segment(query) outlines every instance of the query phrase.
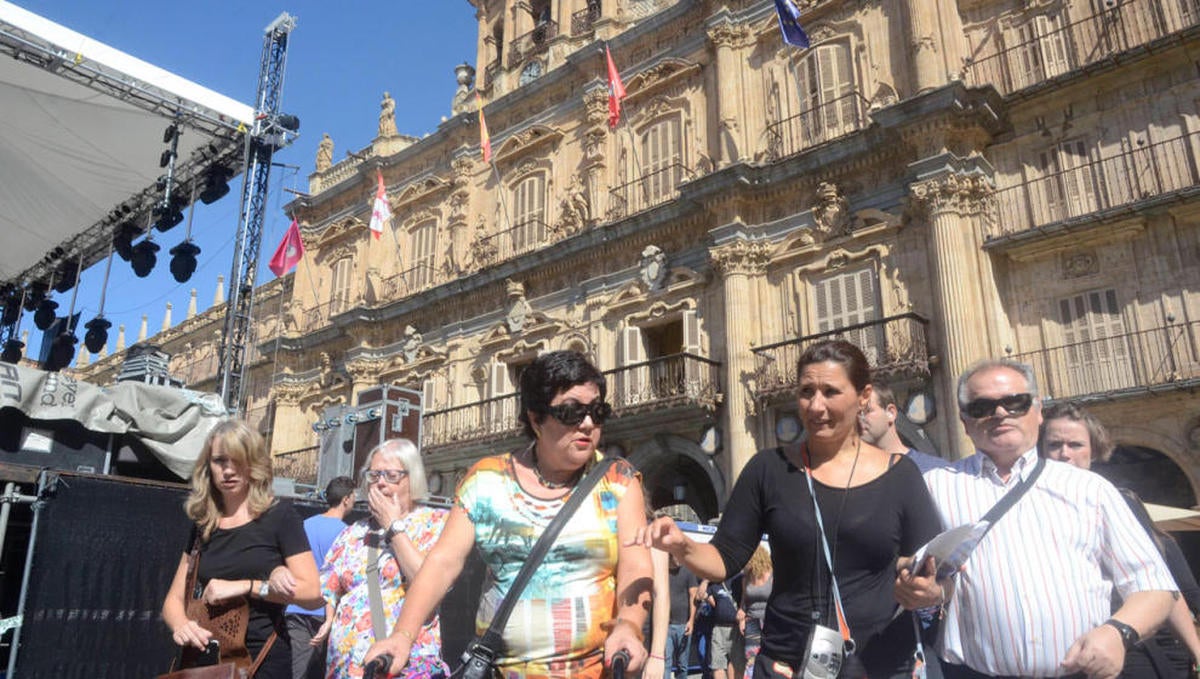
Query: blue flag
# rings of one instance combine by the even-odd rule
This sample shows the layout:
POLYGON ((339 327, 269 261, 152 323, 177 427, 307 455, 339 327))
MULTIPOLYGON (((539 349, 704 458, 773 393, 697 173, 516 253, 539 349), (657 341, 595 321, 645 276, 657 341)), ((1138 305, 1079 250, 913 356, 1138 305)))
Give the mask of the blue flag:
POLYGON ((800 11, 793 0, 775 0, 776 7, 783 39, 787 43, 802 48, 808 48, 810 44, 809 39, 799 22, 800 11))

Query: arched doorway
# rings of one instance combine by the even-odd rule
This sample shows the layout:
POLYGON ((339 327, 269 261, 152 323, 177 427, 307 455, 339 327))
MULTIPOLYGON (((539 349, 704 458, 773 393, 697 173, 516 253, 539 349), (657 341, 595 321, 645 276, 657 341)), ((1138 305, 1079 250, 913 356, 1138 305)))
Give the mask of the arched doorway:
POLYGON ((628 460, 641 471, 651 509, 682 505, 690 507, 700 521, 705 522, 717 516, 723 507, 726 493, 726 482, 711 457, 701 451, 697 443, 675 435, 659 434, 636 445, 628 460))

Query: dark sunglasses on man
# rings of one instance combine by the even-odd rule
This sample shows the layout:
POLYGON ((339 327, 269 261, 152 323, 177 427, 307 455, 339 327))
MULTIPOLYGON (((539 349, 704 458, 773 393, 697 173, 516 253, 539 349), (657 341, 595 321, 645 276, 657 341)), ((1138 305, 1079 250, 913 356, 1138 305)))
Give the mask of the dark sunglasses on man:
POLYGON ((548 407, 547 413, 566 426, 575 426, 581 423, 586 417, 590 417, 594 425, 602 425, 612 415, 612 408, 608 403, 601 401, 593 401, 592 403, 584 404, 572 401, 568 401, 559 405, 548 407))
POLYGON ((995 412, 997 407, 1003 407, 1008 415, 1018 416, 1023 415, 1029 411, 1032 406, 1034 398, 1031 393, 1016 393, 996 399, 986 398, 977 398, 964 405, 962 409, 965 414, 974 419, 982 419, 992 416, 995 412))

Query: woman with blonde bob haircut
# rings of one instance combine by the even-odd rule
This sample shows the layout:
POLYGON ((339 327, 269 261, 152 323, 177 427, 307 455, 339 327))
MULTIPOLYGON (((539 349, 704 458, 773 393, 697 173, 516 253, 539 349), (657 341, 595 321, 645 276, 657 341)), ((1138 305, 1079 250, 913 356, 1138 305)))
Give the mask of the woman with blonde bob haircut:
MULTIPOLYGON (((324 596, 335 611, 326 618, 331 621, 327 658, 327 679, 345 679, 362 677, 365 653, 375 641, 368 583, 373 576, 379 583, 384 616, 383 629, 392 630, 405 604, 408 587, 441 533, 448 515, 447 510, 418 504, 429 495, 419 449, 408 439, 391 439, 374 448, 367 456, 360 474, 362 491, 368 502, 371 515, 343 530, 329 550, 321 578, 324 596), (378 564, 378 573, 368 573, 368 563, 378 564), (371 557, 371 549, 378 550, 378 557, 371 557)), ((399 676, 409 679, 443 676, 450 673, 441 656, 440 622, 436 614, 422 624, 414 636, 410 663, 399 676)))
POLYGON ((263 438, 242 420, 232 419, 219 423, 207 437, 191 477, 191 491, 184 505, 187 514, 195 523, 163 605, 162 617, 171 630, 176 645, 203 651, 215 634, 188 615, 188 599, 194 596, 210 606, 241 601, 250 608, 244 643, 252 658, 257 658, 273 633, 278 635, 254 677, 258 679, 291 679, 291 645, 283 619, 285 604, 295 603, 310 608, 322 605, 317 570, 300 517, 290 503, 277 501, 271 490, 272 478, 269 455, 263 438), (198 550, 196 580, 198 592, 186 592, 191 549, 198 550))

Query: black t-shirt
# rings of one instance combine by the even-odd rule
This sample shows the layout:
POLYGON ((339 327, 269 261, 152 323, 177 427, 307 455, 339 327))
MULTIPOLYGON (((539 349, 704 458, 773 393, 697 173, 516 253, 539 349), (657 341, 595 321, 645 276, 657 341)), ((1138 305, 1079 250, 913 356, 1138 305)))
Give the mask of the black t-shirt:
MULTIPOLYGON (((881 635, 897 606, 893 593, 896 557, 911 554, 940 531, 940 519, 916 464, 903 457, 877 479, 850 489, 827 487, 814 479, 814 486, 824 523, 851 632, 869 667, 872 653, 881 657, 879 665, 888 668, 907 661, 914 647, 910 621, 900 616, 905 625, 893 625, 886 635, 881 635)), ((815 613, 824 625, 835 628, 830 595, 830 581, 804 471, 789 462, 780 448, 760 451, 745 466, 734 487, 712 543, 722 556, 727 574, 740 572, 765 534, 769 537, 775 579, 765 615, 762 649, 769 657, 800 665, 815 613)))
POLYGON ((669 578, 669 587, 670 605, 669 624, 683 625, 688 622, 691 610, 691 596, 690 589, 698 587, 699 582, 696 576, 685 568, 681 567, 671 572, 669 578))
POLYGON ((726 583, 710 583, 707 588, 707 595, 713 599, 712 623, 717 626, 730 626, 736 623, 737 606, 733 598, 733 594, 726 583))
MULTIPOLYGON (((284 564, 287 557, 311 550, 304 530, 302 520, 290 502, 281 500, 249 523, 232 529, 215 529, 207 543, 201 545, 197 582, 202 589, 210 579, 240 580, 247 579, 266 580, 273 569, 284 564)), ((278 642, 287 643, 282 622, 284 606, 252 597, 250 601, 250 614, 246 638, 247 647, 255 654, 275 629, 282 631, 278 642)), ((198 529, 194 528, 188 546, 190 546, 198 529)))

